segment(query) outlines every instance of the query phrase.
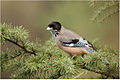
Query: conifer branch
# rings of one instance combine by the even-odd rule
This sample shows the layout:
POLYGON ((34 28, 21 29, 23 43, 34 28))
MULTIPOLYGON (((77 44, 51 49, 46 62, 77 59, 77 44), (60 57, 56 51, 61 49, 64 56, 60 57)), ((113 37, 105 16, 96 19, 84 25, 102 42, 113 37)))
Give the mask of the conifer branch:
POLYGON ((20 50, 17 49, 16 52, 13 52, 13 55, 9 55, 9 53, 6 49, 6 51, 2 53, 0 62, 2 67, 2 70, 10 69, 14 69, 15 70, 11 75, 10 77, 13 78, 30 78, 49 79, 47 78, 56 79, 63 79, 70 78, 68 79, 75 78, 81 78, 81 75, 84 74, 80 72, 79 69, 85 69, 85 71, 89 71, 94 72, 98 74, 105 75, 101 77, 104 78, 108 77, 115 78, 119 78, 119 67, 118 60, 119 62, 118 55, 118 50, 109 48, 109 47, 102 46, 96 42, 94 39, 94 44, 99 48, 98 52, 99 54, 86 55, 84 58, 80 56, 75 60, 72 60, 70 56, 58 48, 55 43, 54 44, 52 39, 51 39, 47 41, 46 42, 43 47, 39 47, 40 43, 36 41, 36 43, 29 42, 29 40, 27 40, 28 33, 22 27, 18 27, 12 28, 7 25, 3 24, 5 25, 1 25, 1 35, 0 33, 2 43, 4 43, 7 41, 11 43, 12 43, 20 48, 20 50), (100 58, 105 58, 109 61, 111 65, 108 66, 103 64, 102 60, 98 59, 100 58), (23 53, 27 52, 28 53, 35 55, 39 52, 40 54, 36 56, 33 57, 32 55, 21 55, 21 51, 23 53), (18 58, 15 57, 20 57, 18 58), (23 51, 24 49, 24 52, 23 51))
POLYGON ((4 37, 5 40, 10 42, 16 45, 21 48, 26 52, 32 54, 36 56, 36 55, 35 51, 30 51, 28 50, 23 46, 14 41, 11 40, 4 37))

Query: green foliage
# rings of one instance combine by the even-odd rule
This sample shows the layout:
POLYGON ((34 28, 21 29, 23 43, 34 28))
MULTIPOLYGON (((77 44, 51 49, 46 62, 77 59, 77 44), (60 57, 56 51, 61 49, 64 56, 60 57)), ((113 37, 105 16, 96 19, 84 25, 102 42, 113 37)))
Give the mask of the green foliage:
POLYGON ((15 49, 11 51, 7 50, 1 52, 1 56, 0 54, 1 59, 0 64, 1 62, 1 67, 2 71, 5 71, 9 69, 13 70, 13 72, 11 72, 11 74, 10 78, 29 78, 48 79, 65 79, 80 78, 80 75, 83 74, 82 69, 85 69, 89 71, 93 71, 94 72, 102 75, 101 79, 102 78, 118 78, 119 69, 118 66, 118 50, 112 49, 106 46, 101 46, 98 42, 97 40, 93 40, 92 42, 99 50, 93 54, 83 56, 77 56, 76 60, 73 60, 70 55, 64 52, 58 48, 55 44, 52 39, 48 40, 44 45, 45 46, 41 46, 38 40, 34 43, 29 41, 27 38, 28 38, 28 32, 21 27, 11 27, 11 25, 8 25, 4 24, 0 26, 1 28, 1 34, 0 34, 2 42, 6 43, 5 42, 7 41, 12 43, 18 46, 20 48, 15 48, 15 49), (110 63, 110 65, 105 65, 104 62, 105 59, 109 61, 110 63))
MULTIPOLYGON (((5 39, 3 37, 7 38, 7 39, 13 40, 13 41, 23 41, 23 40, 26 40, 28 38, 28 32, 26 30, 24 30, 24 28, 22 26, 19 26, 20 27, 17 26, 13 28, 9 28, 10 25, 6 25, 6 24, 0 25, 2 27, 0 28, 1 34, 0 34, 2 38, 1 39, 5 39), (4 34, 2 35, 2 34, 4 34)), ((2 41, 3 41, 3 40, 2 41)))
POLYGON ((47 41, 45 45, 38 54, 37 56, 30 56, 29 58, 25 59, 24 64, 23 61, 21 65, 23 66, 19 66, 19 67, 11 77, 12 78, 43 78, 41 79, 48 78, 58 78, 62 76, 63 75, 73 73, 74 69, 74 67, 73 63, 68 55, 67 57, 65 52, 63 55, 63 52, 56 47, 56 46, 52 41, 52 40, 48 41, 47 41))
POLYGON ((94 0, 90 0, 89 5, 90 3, 91 8, 92 6, 94 10, 95 8, 95 11, 91 20, 93 21, 102 22, 109 17, 113 16, 113 15, 118 13, 119 11, 119 1, 115 0, 107 1, 100 1, 94 0))

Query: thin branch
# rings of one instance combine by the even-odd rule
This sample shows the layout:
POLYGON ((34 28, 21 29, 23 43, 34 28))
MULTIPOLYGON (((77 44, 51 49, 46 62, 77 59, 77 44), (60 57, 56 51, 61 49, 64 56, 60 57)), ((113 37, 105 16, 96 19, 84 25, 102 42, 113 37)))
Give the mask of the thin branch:
POLYGON ((86 70, 94 72, 100 74, 110 77, 114 78, 115 79, 117 78, 113 75, 111 75, 99 70, 100 71, 93 70, 84 66, 83 68, 82 66, 82 69, 86 69, 86 70))
POLYGON ((77 79, 78 78, 86 72, 87 71, 83 72, 74 77, 73 79, 77 79))
POLYGON ((13 59, 20 56, 22 54, 19 54, 15 56, 11 58, 13 58, 13 59))
POLYGON ((11 40, 4 37, 4 39, 16 45, 24 50, 25 52, 36 55, 35 51, 30 51, 28 50, 23 46, 19 44, 18 43, 11 40))

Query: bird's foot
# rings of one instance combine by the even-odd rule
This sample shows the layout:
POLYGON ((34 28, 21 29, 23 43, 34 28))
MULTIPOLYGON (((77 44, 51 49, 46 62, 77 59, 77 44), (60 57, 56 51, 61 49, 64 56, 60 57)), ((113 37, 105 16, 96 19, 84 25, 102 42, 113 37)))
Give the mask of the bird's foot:
POLYGON ((76 54, 75 56, 74 54, 72 57, 73 60, 76 60, 77 58, 76 54))

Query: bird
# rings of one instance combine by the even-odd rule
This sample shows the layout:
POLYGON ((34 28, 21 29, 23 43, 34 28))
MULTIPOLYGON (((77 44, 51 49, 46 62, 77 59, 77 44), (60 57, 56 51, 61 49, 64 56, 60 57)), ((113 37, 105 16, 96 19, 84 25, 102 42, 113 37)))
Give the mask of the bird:
MULTIPOLYGON (((51 33, 55 43, 56 43, 57 46, 65 52, 73 56, 71 57, 73 58, 78 55, 82 55, 94 53, 97 49, 95 46, 83 37, 74 32, 63 27, 60 22, 54 21, 50 23, 49 23, 47 27, 47 31, 48 29, 51 33)), ((108 64, 107 61, 106 64, 108 64)))

